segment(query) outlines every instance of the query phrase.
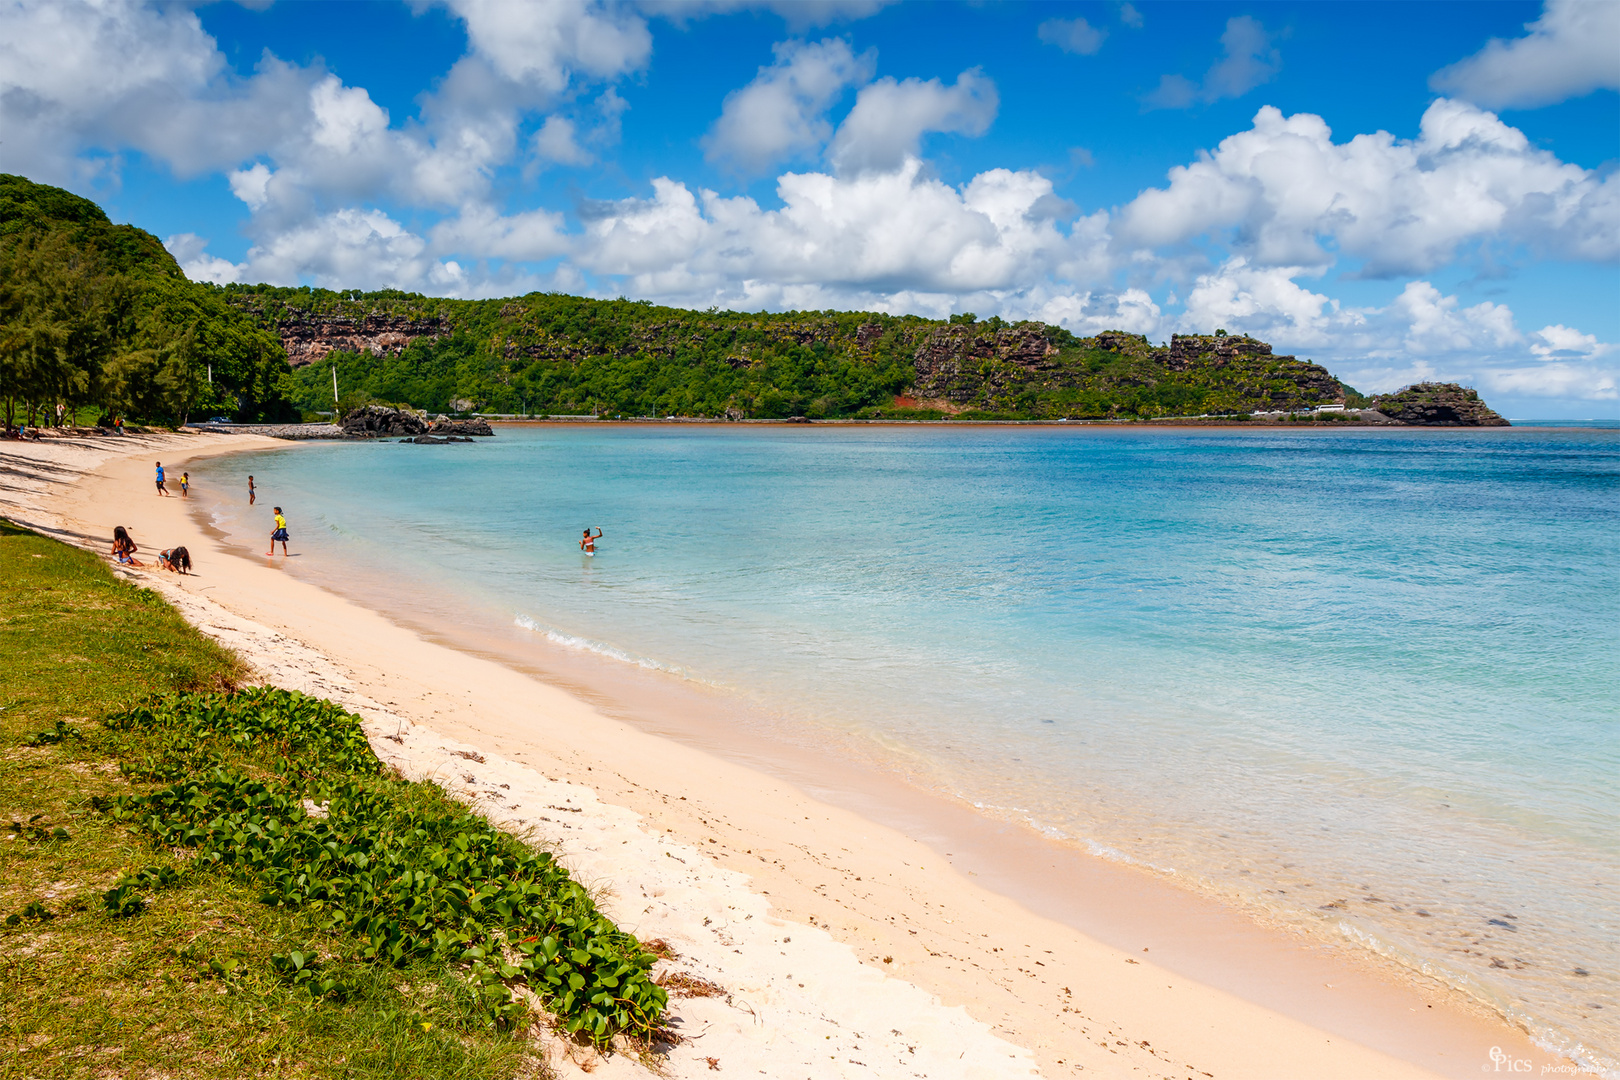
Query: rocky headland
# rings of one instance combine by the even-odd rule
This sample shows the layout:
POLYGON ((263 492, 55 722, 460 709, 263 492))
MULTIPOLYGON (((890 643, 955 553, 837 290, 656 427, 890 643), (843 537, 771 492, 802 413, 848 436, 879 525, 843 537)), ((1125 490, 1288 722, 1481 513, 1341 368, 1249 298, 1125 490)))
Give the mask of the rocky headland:
POLYGON ((1374 397, 1371 401, 1377 411, 1404 424, 1423 426, 1510 426, 1510 422, 1487 406, 1473 389, 1454 383, 1418 383, 1391 394, 1374 397))

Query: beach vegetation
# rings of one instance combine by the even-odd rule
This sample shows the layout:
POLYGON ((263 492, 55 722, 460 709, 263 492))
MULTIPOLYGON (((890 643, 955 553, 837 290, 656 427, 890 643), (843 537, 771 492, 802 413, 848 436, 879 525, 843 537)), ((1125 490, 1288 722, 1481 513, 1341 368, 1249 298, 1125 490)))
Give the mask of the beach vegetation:
POLYGON ((0 521, 0 584, 9 600, 0 624, 0 823, 0 956, 0 994, 7 1004, 0 1056, 28 1077, 77 1076, 90 1068, 171 1075, 500 1076, 539 1071, 527 1033, 534 1022, 549 1022, 587 1042, 646 1031, 662 1011, 665 993, 646 978, 653 957, 609 922, 549 856, 492 827, 431 784, 407 783, 377 761, 355 717, 330 702, 273 689, 240 689, 248 674, 237 659, 191 627, 156 594, 117 579, 97 557, 0 521), (512 986, 530 988, 553 1019, 535 1015, 512 986))

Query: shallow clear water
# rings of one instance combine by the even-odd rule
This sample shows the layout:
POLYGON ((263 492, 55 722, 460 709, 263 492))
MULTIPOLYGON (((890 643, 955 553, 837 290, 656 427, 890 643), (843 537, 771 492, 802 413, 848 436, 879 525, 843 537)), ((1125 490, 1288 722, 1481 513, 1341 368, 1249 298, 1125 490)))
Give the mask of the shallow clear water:
POLYGON ((1311 932, 1344 935, 1469 988, 1529 1023, 1550 1044, 1611 1066, 1620 1055, 1620 451, 1616 430, 1303 431, 604 426, 513 428, 475 446, 324 445, 219 459, 199 466, 200 489, 236 492, 253 472, 262 492, 252 517, 233 495, 212 511, 224 531, 263 542, 271 502, 285 506, 305 572, 333 580, 348 566, 456 592, 469 619, 527 626, 539 637, 717 685, 750 701, 779 738, 836 742, 931 786, 1104 854, 1147 864, 1311 932), (575 542, 586 523, 606 530, 596 558, 582 557, 575 542))

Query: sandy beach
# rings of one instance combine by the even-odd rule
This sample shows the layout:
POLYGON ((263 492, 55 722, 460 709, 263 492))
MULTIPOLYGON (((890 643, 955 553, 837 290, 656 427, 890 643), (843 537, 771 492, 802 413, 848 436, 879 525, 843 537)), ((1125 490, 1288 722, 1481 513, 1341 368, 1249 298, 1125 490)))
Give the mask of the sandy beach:
MULTIPOLYGON (((1370 960, 1296 940, 1132 870, 1066 851, 883 781, 839 783, 826 762, 782 763, 764 750, 725 753, 723 731, 656 732, 486 655, 455 649, 282 571, 282 559, 235 555, 197 526, 184 499, 154 494, 151 463, 160 458, 171 473, 198 456, 292 445, 255 436, 185 434, 79 438, 0 446, 0 514, 51 536, 105 552, 114 524, 128 527, 145 553, 184 543, 198 564, 194 576, 119 570, 162 593, 205 633, 236 650, 267 682, 335 699, 364 717, 376 752, 414 778, 434 780, 502 825, 554 850, 624 928, 675 950, 660 969, 700 994, 674 992, 670 1025, 683 1037, 661 1064, 666 1076, 705 1076, 716 1070, 766 1076, 1312 1078, 1480 1076, 1505 1058, 1538 1075, 1572 1068, 1463 995, 1396 976, 1370 960)), ((553 1040, 549 1047, 559 1068, 629 1077, 645 1067, 622 1054, 597 1060, 553 1040)))

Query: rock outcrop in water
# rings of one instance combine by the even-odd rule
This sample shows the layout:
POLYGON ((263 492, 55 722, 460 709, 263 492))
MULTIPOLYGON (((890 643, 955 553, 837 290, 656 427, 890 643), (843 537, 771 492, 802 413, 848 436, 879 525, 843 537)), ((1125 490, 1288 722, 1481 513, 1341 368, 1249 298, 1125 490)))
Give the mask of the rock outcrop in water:
POLYGON ((412 411, 378 405, 368 405, 354 410, 343 417, 339 425, 345 434, 351 437, 371 438, 389 436, 416 436, 425 434, 429 429, 429 424, 422 416, 412 411))
POLYGON ((492 437, 494 433, 487 421, 478 418, 459 420, 441 417, 431 422, 420 414, 408 409, 379 405, 369 405, 351 411, 343 417, 340 426, 345 436, 355 438, 407 437, 403 440, 425 445, 435 445, 450 442, 473 442, 473 436, 492 437))
POLYGON ((491 437, 495 434, 488 422, 479 418, 457 420, 441 417, 432 422, 428 429, 429 434, 438 435, 471 436, 491 437))
POLYGON ((1488 407, 1473 389, 1454 383, 1418 383, 1391 394, 1374 397, 1370 402, 1377 411, 1405 424, 1428 426, 1510 426, 1510 422, 1488 407))

